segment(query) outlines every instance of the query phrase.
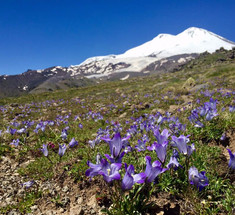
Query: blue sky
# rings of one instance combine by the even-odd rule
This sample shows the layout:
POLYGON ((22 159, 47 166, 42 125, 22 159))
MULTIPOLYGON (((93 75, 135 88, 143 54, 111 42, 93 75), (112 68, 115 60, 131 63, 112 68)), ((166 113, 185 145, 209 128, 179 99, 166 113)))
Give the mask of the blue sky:
POLYGON ((150 40, 155 37, 160 33, 178 34, 189 27, 199 27, 209 30, 230 40, 235 41, 235 4, 234 0, 158 0, 91 0, 0 0, 0 75, 7 74, 9 75, 22 73, 29 69, 43 69, 48 67, 57 65, 66 66, 79 64, 87 58, 94 56, 113 54, 120 54, 131 48, 139 45, 150 40))

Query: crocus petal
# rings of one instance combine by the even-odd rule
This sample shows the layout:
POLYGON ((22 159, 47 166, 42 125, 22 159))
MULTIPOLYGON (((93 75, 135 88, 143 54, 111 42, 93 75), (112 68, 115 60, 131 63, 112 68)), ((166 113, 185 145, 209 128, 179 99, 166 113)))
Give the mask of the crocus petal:
POLYGON ((156 147, 157 143, 155 141, 151 146, 147 146, 147 149, 150 151, 156 150, 156 147))
POLYGON ((166 158, 166 156, 167 144, 161 144, 157 143, 156 145, 156 149, 155 150, 157 154, 158 157, 163 164, 166 158))
POLYGON ((145 157, 146 161, 146 168, 145 172, 146 176, 150 175, 151 170, 152 168, 151 161, 151 157, 149 156, 147 156, 145 157))
POLYGON ((176 136, 172 136, 172 139, 175 143, 180 152, 186 155, 187 155, 187 144, 188 140, 187 140, 188 138, 182 135, 181 135, 177 138, 176 136))
POLYGON ((47 144, 43 144, 42 153, 43 151, 44 156, 46 156, 47 158, 48 154, 47 144))
POLYGON ((142 172, 142 173, 137 174, 133 175, 134 181, 135 183, 139 183, 140 184, 144 183, 146 178, 146 174, 142 172))
POLYGON ((30 180, 32 181, 25 182, 22 184, 21 185, 26 188, 27 188, 27 189, 31 187, 35 182, 34 180, 30 180))
POLYGON ((145 175, 147 176, 147 180, 145 180, 149 183, 150 183, 161 173, 162 169, 161 167, 154 167, 156 168, 152 168, 152 170, 151 170, 149 175, 145 175))
POLYGON ((169 168, 173 167, 174 169, 178 169, 176 168, 181 167, 182 169, 182 167, 179 163, 176 157, 172 156, 170 159, 169 163, 167 165, 168 169, 169 168))
POLYGON ((117 157, 119 154, 122 148, 122 144, 121 137, 120 133, 116 133, 113 138, 112 141, 112 148, 113 146, 111 153, 112 155, 113 153, 114 157, 117 157))
POLYGON ((227 149, 229 153, 230 157, 229 163, 229 167, 234 170, 235 168, 235 153, 233 154, 230 149, 227 149))
POLYGON ((159 161, 157 161, 153 162, 153 167, 151 163, 151 157, 149 156, 144 157, 146 158, 146 168, 145 172, 146 178, 146 182, 150 183, 160 174, 164 171, 168 170, 167 169, 163 169, 159 166, 161 165, 159 161))
POLYGON ((199 190, 200 191, 206 186, 209 184, 208 178, 205 176, 205 172, 203 170, 200 174, 198 171, 196 167, 191 167, 189 170, 189 180, 190 184, 195 185, 199 190))
POLYGON ((189 145, 187 151, 189 157, 195 150, 195 145, 193 143, 190 147, 189 145))
POLYGON ((78 141, 74 140, 76 139, 74 138, 73 137, 69 144, 69 147, 73 147, 77 145, 78 145, 78 141))
POLYGON ((61 156, 63 156, 65 152, 67 147, 66 146, 65 144, 61 145, 59 143, 59 153, 58 151, 59 156, 63 157, 61 156))
POLYGON ((127 172, 126 172, 123 178, 122 183, 122 190, 130 190, 132 187, 134 183, 134 180, 132 176, 127 172))

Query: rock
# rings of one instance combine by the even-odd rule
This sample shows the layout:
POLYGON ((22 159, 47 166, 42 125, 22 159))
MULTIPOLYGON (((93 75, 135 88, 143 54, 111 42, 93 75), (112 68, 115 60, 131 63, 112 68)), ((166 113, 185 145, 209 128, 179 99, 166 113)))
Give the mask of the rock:
POLYGON ((20 105, 17 103, 13 103, 9 105, 12 107, 18 107, 20 105))
POLYGON ((15 209, 11 211, 7 214, 10 215, 20 215, 19 211, 18 213, 15 209))
POLYGON ((131 104, 127 101, 123 102, 123 105, 129 105, 131 104))
POLYGON ((2 185, 5 186, 9 184, 9 182, 5 180, 6 181, 2 181, 2 185))
POLYGON ((127 113, 125 112, 119 116, 120 119, 125 118, 127 115, 127 113))
POLYGON ((29 208, 33 211, 36 211, 38 208, 38 206, 36 205, 34 205, 31 207, 29 208))
POLYGON ((120 93, 120 89, 118 87, 115 91, 116 93, 120 93))
POLYGON ((81 205, 77 205, 74 207, 70 208, 70 210, 69 214, 72 215, 84 215, 85 214, 83 208, 82 210, 82 206, 81 205))
POLYGON ((22 188, 18 190, 18 194, 24 194, 24 189, 22 188))
POLYGON ((2 165, 9 162, 11 160, 7 157, 3 156, 2 155, 1 160, 2 165))
POLYGON ((168 112, 174 113, 179 107, 178 105, 170 105, 168 112))
POLYGON ((61 201, 61 204, 64 206, 62 207, 66 207, 70 202, 70 198, 68 197, 64 197, 61 201))
POLYGON ((186 81, 183 85, 182 89, 184 89, 188 90, 194 87, 196 84, 195 80, 191 77, 190 78, 186 80, 186 81))
POLYGON ((67 185, 62 188, 62 192, 68 193, 67 192, 69 191, 69 187, 67 185))
POLYGON ((96 197, 96 195, 93 195, 89 200, 87 204, 89 207, 96 208, 97 204, 96 197))
POLYGON ((13 198, 11 197, 7 198, 6 197, 6 201, 5 199, 7 205, 11 204, 13 200, 13 198))
POLYGON ((130 108, 132 110, 134 110, 136 107, 133 103, 130 108))
POLYGON ((156 108, 152 110, 151 113, 151 114, 155 115, 158 111, 156 108))
POLYGON ((76 204, 81 205, 83 201, 83 198, 82 197, 78 197, 77 200, 76 204))
POLYGON ((91 209, 90 213, 92 214, 96 214, 96 211, 93 209, 91 209))
POLYGON ((45 215, 52 215, 57 214, 53 212, 55 211, 47 211, 46 210, 45 215))
POLYGON ((157 109, 158 112, 163 115, 165 114, 165 111, 162 109, 157 109))
POLYGON ((162 99, 167 100, 170 98, 168 96, 163 96, 165 97, 162 99))
POLYGON ((197 85, 190 89, 191 93, 193 91, 198 91, 199 90, 208 88, 210 86, 206 83, 202 84, 197 85))
POLYGON ((60 208, 59 212, 60 210, 60 213, 64 213, 65 211, 65 209, 64 208, 60 208))

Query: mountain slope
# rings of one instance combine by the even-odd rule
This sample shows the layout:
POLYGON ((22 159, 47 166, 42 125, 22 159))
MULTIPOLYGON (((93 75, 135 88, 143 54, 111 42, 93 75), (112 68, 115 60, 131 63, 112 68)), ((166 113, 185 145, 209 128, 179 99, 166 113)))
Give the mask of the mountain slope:
POLYGON ((123 80, 127 79, 131 77, 163 72, 171 72, 179 69, 183 65, 195 58, 201 53, 206 52, 212 53, 222 47, 225 49, 230 50, 235 47, 235 43, 227 40, 224 38, 209 31, 199 28, 192 27, 177 35, 164 34, 160 34, 152 40, 141 45, 126 51, 125 53, 118 55, 97 56, 95 57, 89 58, 80 64, 67 67, 56 66, 41 70, 29 70, 26 72, 19 75, 9 76, 0 76, 0 97, 11 96, 18 96, 23 94, 47 91, 53 91, 57 89, 66 89, 69 87, 76 87, 99 82, 104 80, 114 80, 118 79, 123 80))

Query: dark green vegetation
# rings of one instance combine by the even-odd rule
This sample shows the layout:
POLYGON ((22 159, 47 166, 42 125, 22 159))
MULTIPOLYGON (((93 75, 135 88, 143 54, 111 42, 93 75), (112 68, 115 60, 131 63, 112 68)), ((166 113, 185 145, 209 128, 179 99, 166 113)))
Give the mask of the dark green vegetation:
MULTIPOLYGON (((152 203, 148 210, 149 214, 156 214, 160 211, 173 214, 232 214, 234 210, 235 195, 234 182, 235 176, 233 171, 228 168, 229 157, 226 148, 230 148, 234 154, 235 146, 235 112, 229 112, 229 106, 234 105, 235 79, 235 61, 226 51, 222 50, 213 55, 205 54, 187 64, 178 72, 146 77, 139 77, 124 81, 118 81, 102 83, 98 85, 76 89, 24 96, 17 98, 0 99, 0 129, 2 133, 0 137, 0 159, 7 157, 19 165, 17 172, 24 182, 35 179, 36 183, 30 188, 25 190, 21 196, 16 192, 12 198, 12 202, 1 206, 1 215, 15 209, 24 214, 30 212, 33 205, 41 205, 41 210, 46 211, 54 207, 58 208, 65 207, 61 192, 53 193, 43 185, 50 182, 54 187, 59 186, 71 185, 75 187, 70 195, 75 195, 83 190, 88 194, 92 190, 102 206, 109 207, 112 192, 108 190, 107 186, 103 181, 102 177, 97 177, 91 183, 84 173, 88 169, 87 160, 95 163, 95 159, 98 152, 102 155, 109 153, 109 146, 102 140, 92 149, 88 142, 95 139, 100 128, 105 129, 108 125, 111 129, 120 124, 122 128, 122 137, 135 119, 142 116, 144 120, 147 115, 155 115, 158 111, 165 117, 167 110, 173 116, 178 117, 180 122, 186 125, 186 129, 179 134, 190 135, 190 145, 194 142, 196 150, 190 158, 190 165, 196 167, 200 171, 205 171, 209 181, 209 185, 199 192, 195 187, 189 184, 186 169, 180 168, 176 171, 171 170, 161 175, 158 182, 154 187, 146 205, 152 203), (193 109, 210 100, 210 98, 218 100, 217 107, 218 115, 210 121, 203 121, 204 127, 195 127, 188 119, 193 109), (16 133, 12 134, 5 132, 8 126, 15 128, 12 123, 17 121, 20 125, 17 129, 23 128, 27 123, 35 121, 33 125, 28 127, 26 133, 20 134, 16 133), (65 154, 61 158, 58 154, 58 144, 64 143, 68 145, 72 138, 78 141, 78 146, 66 150, 65 154), (48 146, 49 160, 40 150, 43 144, 54 144, 53 148, 48 146), (47 122, 45 131, 39 130, 35 133, 36 125, 41 122, 47 122), (62 130, 69 125, 67 138, 63 140, 61 136, 62 130), (19 139, 19 146, 13 147, 11 143, 14 139, 19 139), (226 134, 226 140, 220 140, 222 134, 226 134), (45 202, 51 202, 50 207, 46 206, 45 202), (98 184, 98 191, 93 188, 98 184), (80 122, 84 127, 79 127, 80 122), (172 208, 167 204, 173 204, 172 208), (53 125, 48 122, 54 121, 53 125)), ((129 214, 139 214, 147 212, 140 204, 146 199, 143 199, 130 203, 135 195, 134 191, 139 189, 137 185, 128 196, 123 197, 121 213, 109 208, 110 214, 127 214, 126 211, 133 211, 129 214)), ((156 152, 145 151, 126 155, 123 162, 134 165, 137 172, 145 165, 144 157, 149 154, 154 162, 157 158, 156 152)), ((130 145, 134 148, 142 134, 136 134, 129 139, 130 145)), ((147 145, 151 145, 156 139, 152 134, 147 145)), ((180 157, 179 163, 183 164, 186 157, 180 157)), ((170 129, 169 125, 165 124, 161 131, 165 128, 170 129)), ((19 187, 22 181, 14 181, 19 187)))

